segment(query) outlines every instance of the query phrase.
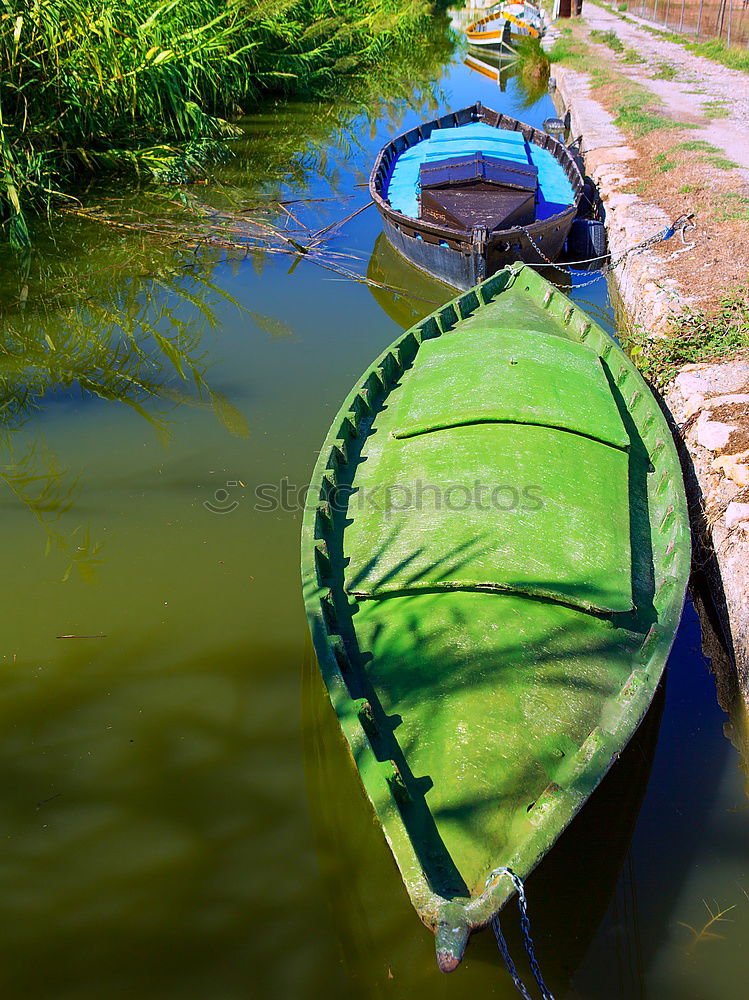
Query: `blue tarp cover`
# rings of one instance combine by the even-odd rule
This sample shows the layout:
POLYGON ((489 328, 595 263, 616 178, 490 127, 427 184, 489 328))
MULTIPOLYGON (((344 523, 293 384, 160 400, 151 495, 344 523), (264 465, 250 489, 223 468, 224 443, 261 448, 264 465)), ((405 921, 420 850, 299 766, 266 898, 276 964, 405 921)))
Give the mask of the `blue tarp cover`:
POLYGON ((412 218, 418 218, 419 171, 422 163, 431 163, 470 153, 481 152, 515 162, 532 164, 538 168, 538 201, 536 212, 538 220, 546 219, 562 211, 574 202, 574 191, 562 167, 550 152, 526 141, 521 132, 499 129, 484 123, 477 122, 462 126, 434 130, 429 138, 404 151, 397 159, 384 195, 393 208, 412 218))

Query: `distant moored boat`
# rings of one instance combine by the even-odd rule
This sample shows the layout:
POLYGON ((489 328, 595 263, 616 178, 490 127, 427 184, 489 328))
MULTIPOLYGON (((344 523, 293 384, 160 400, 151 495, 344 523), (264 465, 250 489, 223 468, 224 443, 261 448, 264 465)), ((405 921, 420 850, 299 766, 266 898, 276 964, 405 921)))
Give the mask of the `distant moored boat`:
POLYGON ((465 30, 469 46, 502 50, 510 48, 524 38, 540 38, 545 32, 542 12, 533 4, 527 3, 511 2, 500 4, 492 8, 488 14, 468 25, 465 30))

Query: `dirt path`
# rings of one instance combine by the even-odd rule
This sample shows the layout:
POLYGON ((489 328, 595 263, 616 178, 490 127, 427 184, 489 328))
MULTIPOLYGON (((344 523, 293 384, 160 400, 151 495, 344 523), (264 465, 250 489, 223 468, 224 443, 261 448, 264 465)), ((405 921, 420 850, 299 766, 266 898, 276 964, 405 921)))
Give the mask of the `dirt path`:
MULTIPOLYGON (((559 43, 561 60, 552 71, 564 79, 570 107, 577 112, 580 132, 586 132, 589 152, 593 134, 603 150, 595 156, 610 162, 617 183, 605 182, 610 222, 616 208, 630 246, 647 236, 647 230, 689 213, 696 224, 691 251, 668 243, 654 251, 659 260, 655 280, 666 296, 713 312, 726 296, 746 284, 749 267, 749 75, 699 56, 645 28, 643 20, 622 16, 589 0, 582 17, 556 21, 546 46, 559 43)), ((656 329, 667 327, 672 307, 665 301, 656 329)), ((609 237, 613 247, 618 242, 609 224, 609 237)))
POLYGON ((644 63, 628 64, 621 58, 616 58, 617 70, 654 93, 663 104, 665 113, 677 121, 698 127, 690 130, 693 137, 710 143, 739 165, 745 180, 749 183, 749 74, 733 70, 690 52, 678 44, 656 36, 639 26, 648 23, 629 15, 628 21, 591 2, 584 6, 584 20, 591 30, 614 31, 623 44, 643 58, 644 63), (676 73, 673 79, 654 78, 654 74, 670 75, 676 73))
MULTIPOLYGON (((615 259, 682 212, 693 212, 695 226, 684 246, 676 238, 625 258, 613 275, 621 306, 619 321, 637 344, 655 336, 677 334, 690 308, 697 307, 715 315, 726 296, 745 297, 749 265, 749 75, 722 67, 589 2, 583 18, 556 22, 552 31, 567 54, 551 68, 557 84, 557 108, 570 113, 573 135, 581 135, 586 169, 601 194, 611 254, 615 259)), ((749 351, 724 347, 693 358, 663 390, 662 397, 673 418, 684 465, 697 558, 708 579, 746 704, 749 709, 749 351)))

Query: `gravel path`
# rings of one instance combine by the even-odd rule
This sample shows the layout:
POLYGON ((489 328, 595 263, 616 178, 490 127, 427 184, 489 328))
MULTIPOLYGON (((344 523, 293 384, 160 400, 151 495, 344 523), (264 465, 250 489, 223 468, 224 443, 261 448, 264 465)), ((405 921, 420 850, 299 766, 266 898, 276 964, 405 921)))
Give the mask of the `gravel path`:
MULTIPOLYGON (((745 282, 749 260, 749 226, 743 213, 722 219, 715 214, 721 198, 747 195, 735 190, 749 179, 749 76, 692 54, 678 44, 656 36, 589 2, 579 25, 583 30, 614 31, 626 48, 644 58, 644 63, 627 62, 598 38, 591 39, 590 73, 560 64, 552 69, 557 79, 557 108, 571 113, 573 135, 582 134, 586 169, 602 196, 611 254, 615 258, 684 210, 695 210, 695 226, 685 247, 675 240, 629 256, 614 272, 623 322, 652 336, 667 333, 686 306, 704 307, 745 282), (606 92, 596 93, 594 70, 609 68, 650 90, 663 104, 658 112, 692 128, 639 135, 623 132, 615 123, 617 96, 608 82, 606 92), (717 169, 696 151, 676 164, 677 169, 659 170, 655 158, 680 139, 709 142, 743 169, 717 169), (652 79, 657 73, 674 79, 652 79)), ((686 366, 662 395, 682 433, 681 438, 698 559, 712 587, 724 634, 729 635, 743 696, 749 707, 749 401, 749 350, 736 357, 686 366)))
MULTIPOLYGON (((745 180, 749 181, 749 74, 731 69, 692 53, 676 43, 660 38, 590 2, 584 8, 584 21, 592 29, 615 32, 626 47, 635 50, 646 62, 637 64, 624 63, 621 57, 614 57, 618 71, 652 91, 664 105, 664 112, 678 121, 698 126, 690 130, 690 137, 706 141, 725 152, 726 156, 741 166, 745 180), (675 79, 652 79, 653 74, 662 70, 665 63, 676 71, 675 79)), ((645 24, 641 19, 627 15, 634 21, 645 24)))

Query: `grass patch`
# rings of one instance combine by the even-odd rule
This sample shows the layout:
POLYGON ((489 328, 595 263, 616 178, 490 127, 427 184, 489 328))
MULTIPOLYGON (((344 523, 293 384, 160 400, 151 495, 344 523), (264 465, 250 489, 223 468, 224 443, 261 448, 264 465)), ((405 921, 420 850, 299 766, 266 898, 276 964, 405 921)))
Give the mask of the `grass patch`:
POLYGON ((678 165, 677 161, 670 159, 668 153, 662 153, 654 155, 654 161, 656 164, 659 172, 666 172, 672 170, 678 165))
POLYGON ((589 70, 589 74, 594 87, 596 88, 603 87, 616 83, 617 79, 617 75, 613 73, 606 67, 596 66, 589 70))
POLYGON ((700 128, 697 124, 675 121, 658 112, 659 100, 648 88, 629 79, 621 73, 612 72, 607 66, 597 66, 589 68, 589 53, 583 55, 584 61, 582 66, 589 74, 595 88, 616 87, 616 93, 612 100, 619 101, 613 106, 614 123, 632 136, 637 138, 658 130, 700 128))
POLYGON ((722 151, 717 147, 708 142, 701 140, 689 140, 681 143, 673 148, 689 152, 701 152, 708 155, 701 157, 702 161, 720 170, 729 170, 740 169, 740 165, 723 155, 722 151))
POLYGON ((699 189, 694 185, 686 184, 678 188, 678 193, 689 194, 694 192, 699 189))
POLYGON ((714 155, 712 156, 706 156, 702 158, 704 162, 718 170, 729 171, 737 169, 740 169, 740 165, 726 157, 721 155, 714 155))
POLYGON ((674 148, 685 151, 701 151, 713 153, 718 153, 719 149, 710 143, 703 140, 689 140, 680 143, 674 148))
POLYGON ((645 59, 635 50, 630 48, 626 48, 622 57, 621 62, 625 64, 641 64, 645 62, 645 59))
POLYGON ((661 62, 656 73, 652 74, 651 79, 661 79, 669 81, 673 80, 677 77, 678 73, 677 69, 671 64, 667 62, 661 62))
POLYGON ((733 46, 729 48, 723 40, 718 39, 702 42, 690 41, 682 35, 674 32, 659 29, 642 23, 639 27, 652 35, 678 44, 689 51, 733 69, 749 73, 749 50, 740 46, 733 46))
POLYGON ((717 194, 718 204, 714 210, 717 221, 749 221, 749 197, 744 196, 736 192, 725 192, 717 194))
POLYGON ((634 137, 640 137, 661 129, 678 129, 697 127, 675 121, 661 114, 656 110, 658 106, 658 98, 645 87, 630 80, 620 74, 613 75, 604 70, 591 70, 591 76, 595 78, 597 72, 600 76, 600 85, 613 84, 617 86, 618 103, 614 107, 614 123, 634 137))
POLYGON ((615 31, 611 30, 603 31, 595 29, 590 32, 590 38, 594 41, 606 45, 615 52, 620 53, 624 51, 624 46, 615 31))
POLYGON ((689 310, 679 318, 677 326, 671 337, 652 339, 642 335, 630 339, 630 352, 643 373, 657 386, 662 387, 685 365, 730 356, 741 348, 749 347, 749 288, 742 286, 732 294, 722 299, 715 314, 708 316, 700 310, 689 310))
POLYGON ((687 42, 680 38, 679 42, 689 51, 722 64, 730 68, 749 73, 749 49, 737 46, 727 47, 723 40, 715 39, 704 42, 687 42))
POLYGON ((708 164, 716 169, 728 171, 736 169, 739 169, 739 165, 725 156, 720 149, 710 143, 703 140, 689 140, 680 143, 672 148, 669 152, 681 151, 692 152, 698 152, 706 154, 700 157, 701 161, 708 164))
POLYGON ((703 103, 701 107, 701 111, 704 115, 713 119, 718 119, 730 117, 730 109, 727 102, 719 100, 711 100, 703 103))
POLYGON ((638 24, 638 27, 656 37, 670 41, 679 42, 684 42, 681 36, 673 32, 658 28, 645 24, 638 24))
POLYGON ((640 137, 660 129, 671 129, 683 127, 680 124, 660 114, 649 109, 648 104, 652 101, 652 97, 646 93, 632 92, 616 108, 617 117, 613 120, 615 124, 636 137, 640 137))
POLYGON ((638 27, 654 36, 680 45, 687 50, 708 59, 733 69, 749 73, 749 50, 742 46, 733 45, 729 48, 722 39, 714 39, 702 42, 691 41, 683 35, 672 31, 661 29, 641 23, 638 27))
POLYGON ((569 34, 565 34, 556 40, 548 53, 549 63, 558 63, 571 67, 569 68, 588 69, 590 48, 582 41, 573 37, 569 34))

